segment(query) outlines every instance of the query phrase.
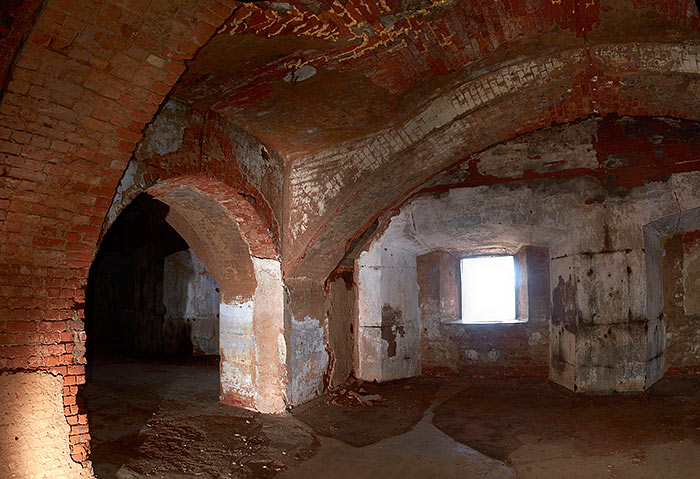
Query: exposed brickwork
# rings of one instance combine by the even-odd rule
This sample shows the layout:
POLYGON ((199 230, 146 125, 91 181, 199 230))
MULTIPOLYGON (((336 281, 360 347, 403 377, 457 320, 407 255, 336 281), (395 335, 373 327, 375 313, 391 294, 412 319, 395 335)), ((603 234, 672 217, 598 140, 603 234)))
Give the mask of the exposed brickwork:
MULTIPOLYGON (((700 118, 697 35, 698 14, 690 0, 634 1, 619 8, 613 1, 443 2, 296 1, 254 5, 225 0, 134 1, 130 0, 51 0, 13 2, 0 28, 0 80, 6 83, 0 108, 0 237, 0 369, 47 370, 64 378, 64 402, 74 460, 85 463, 89 450, 87 425, 76 394, 84 379, 84 291, 88 272, 114 192, 145 129, 185 70, 185 62, 225 24, 222 35, 286 40, 289 33, 311 43, 293 43, 290 54, 277 54, 273 47, 240 79, 236 68, 213 92, 222 100, 213 107, 227 119, 199 111, 201 122, 190 124, 182 151, 144 157, 143 188, 163 196, 185 186, 205 193, 226 206, 238 223, 253 254, 268 259, 284 250, 288 274, 307 275, 320 283, 338 263, 346 246, 381 214, 400 203, 445 168, 461 163, 471 155, 515 135, 600 114, 665 115, 681 118, 700 118), (235 156, 224 122, 235 120, 286 156, 288 163, 274 170, 291 178, 288 184, 256 182, 235 156), (321 75, 345 75, 329 91, 283 79, 303 65, 313 65, 321 75), (651 17, 658 28, 646 30, 644 22, 626 24, 629 9, 644 9, 633 21, 651 17), (321 118, 313 128, 304 128, 307 116, 296 111, 307 106, 321 118), (338 103, 317 105, 312 99, 331 97, 338 103), (296 103, 277 102, 279 95, 303 99, 296 103), (373 111, 372 121, 364 121, 363 108, 373 111), (540 49, 551 40, 553 48, 545 54, 540 49)), ((639 133, 627 143, 647 153, 635 167, 623 171, 605 164, 612 158, 608 153, 596 175, 618 174, 618 185, 633 186, 644 180, 662 180, 664 172, 697 169, 694 139, 673 138, 659 150, 639 133)), ((186 78, 176 93, 186 99, 200 99, 200 87, 212 94, 205 76, 186 78)), ((620 131, 597 139, 600 152, 616 151, 620 131)))
POLYGON ((71 427, 72 458, 80 462, 85 460, 89 451, 89 439, 85 411, 80 408, 77 397, 78 387, 85 383, 85 335, 83 323, 84 291, 86 272, 76 268, 60 268, 32 265, 7 264, 3 267, 2 282, 2 316, 8 320, 0 322, 0 368, 15 370, 45 370, 64 377, 64 407, 67 420, 71 427))
MULTIPOLYGON (((432 103, 423 112, 394 133, 387 130, 359 142, 349 143, 306 159, 293 173, 290 181, 294 211, 290 218, 290 240, 295 239, 295 246, 288 267, 304 274, 328 274, 344 252, 334 250, 329 238, 335 235, 356 237, 379 215, 398 204, 439 171, 463 161, 475 152, 520 134, 557 124, 567 123, 598 114, 668 115, 680 118, 697 118, 700 104, 675 98, 650 98, 648 87, 657 73, 649 73, 649 79, 640 80, 640 73, 625 72, 624 76, 604 74, 597 66, 589 67, 585 53, 574 51, 565 56, 546 58, 501 70, 492 75, 492 79, 482 78, 464 87, 470 94, 466 97, 460 90, 432 103), (565 91, 563 100, 552 102, 553 89, 565 91), (333 176, 328 178, 329 165, 336 165, 333 176), (309 256, 314 257, 314 264, 303 264, 309 256), (379 197, 383 198, 383 207, 369 206, 377 205, 379 197), (483 83, 495 85, 489 91, 483 83), (535 71, 543 71, 544 76, 536 75, 535 71), (455 136, 463 139, 455 143, 455 136), (550 83, 551 77, 559 80, 550 83), (525 94, 527 101, 520 101, 525 94)), ((685 72, 685 67, 678 63, 677 70, 685 72)))
MULTIPOLYGON (((340 46, 326 51, 301 51, 261 70, 267 74, 267 81, 284 76, 290 68, 308 64, 321 68, 344 71, 361 70, 377 85, 397 93, 406 91, 422 81, 456 71, 471 63, 493 55, 502 44, 520 37, 534 35, 560 28, 570 31, 577 37, 584 37, 603 22, 609 24, 611 15, 624 15, 622 6, 613 2, 582 0, 507 2, 481 2, 474 0, 455 2, 405 2, 389 0, 378 3, 364 0, 352 0, 343 3, 320 0, 314 5, 298 1, 287 2, 291 8, 283 10, 251 3, 239 8, 225 26, 223 32, 271 37, 289 35, 339 42, 340 46), (601 11, 613 12, 601 19, 601 11)), ((692 7, 692 1, 681 2, 663 1, 636 1, 634 7, 638 9, 649 9, 660 17, 693 28, 698 27, 698 14, 692 7)), ((263 82, 257 77, 256 85, 240 81, 239 92, 230 92, 230 98, 248 98, 247 103, 225 100, 220 103, 236 109, 260 102, 269 96, 272 86, 263 82)))
POLYGON ((147 190, 151 194, 157 198, 162 198, 167 203, 169 193, 182 189, 192 189, 211 198, 224 207, 231 217, 237 224, 240 232, 249 249, 252 256, 263 258, 277 258, 278 252, 267 223, 260 216, 252 204, 235 190, 225 183, 214 181, 206 177, 196 176, 182 176, 159 182, 156 186, 147 190))
MULTIPOLYGON (((183 118, 169 118, 174 122, 183 122, 181 144, 172 151, 160 151, 154 143, 166 141, 158 137, 158 132, 147 131, 145 138, 132 160, 129 171, 133 171, 126 180, 130 186, 124 188, 120 185, 119 194, 110 210, 110 216, 103 226, 102 235, 115 216, 140 193, 145 192, 160 197, 180 188, 190 188, 213 199, 222 205, 236 222, 245 242, 254 256, 265 258, 275 258, 278 254, 278 247, 281 188, 275 181, 277 173, 274 167, 259 168, 256 186, 250 177, 257 172, 247 173, 239 153, 240 149, 232 138, 237 138, 231 131, 226 121, 218 114, 195 111, 191 114, 185 114, 183 118), (265 195, 262 190, 270 193, 265 195)), ((251 139, 248 143, 251 147, 259 165, 266 165, 264 156, 269 155, 264 146, 257 146, 251 139)), ((277 165, 276 161, 267 156, 268 164, 277 165)))
POLYGON ((34 23, 43 3, 41 0, 6 0, 0 8, 0 98, 4 92, 9 72, 13 65, 17 53, 25 41, 34 23))
POLYGON ((664 376, 672 376, 689 375, 700 374, 700 366, 690 366, 686 367, 672 367, 667 370, 664 376))
MULTIPOLYGON (((293 161, 303 163, 308 155, 386 128, 396 127, 415 116, 423 97, 439 96, 461 82, 470 81, 477 75, 512 62, 514 56, 539 58, 541 46, 562 51, 609 46, 611 41, 633 47, 638 42, 671 42, 676 49, 677 38, 696 35, 697 13, 692 2, 656 2, 576 1, 480 2, 468 0, 454 2, 402 1, 373 2, 355 1, 339 3, 325 0, 317 2, 258 3, 242 6, 191 67, 174 96, 210 106, 229 116, 293 161), (310 81, 294 81, 297 70, 303 66, 315 68, 316 74, 310 81), (231 68, 224 69, 215 61, 222 50, 232 56, 231 68), (260 52, 252 59, 250 48, 260 52)), ((625 71, 638 63, 624 58, 613 67, 625 71)), ((554 90, 550 98, 555 104, 570 85, 554 90)), ((675 52, 661 61, 671 62, 678 56, 675 52)))
MULTIPOLYGON (((536 148, 538 155, 528 157, 531 165, 525 164, 522 152, 527 145, 547 140, 533 138, 532 134, 522 135, 515 140, 521 144, 513 150, 508 149, 506 141, 496 147, 470 156, 436 175, 415 192, 410 192, 405 201, 393 204, 376 215, 394 213, 411 198, 427 193, 445 192, 452 188, 480 186, 539 179, 567 179, 585 176, 594 177, 613 191, 624 192, 631 188, 655 181, 665 181, 670 174, 698 170, 700 165, 697 160, 700 154, 700 124, 692 121, 649 117, 622 117, 611 115, 604 118, 595 117, 576 124, 591 131, 581 140, 581 144, 567 143, 571 139, 561 138, 562 143, 551 143, 547 148, 546 158, 563 158, 555 163, 542 158, 543 152, 536 148), (495 174, 492 164, 495 155, 511 165, 506 174, 495 174), (564 146, 560 151, 552 150, 555 144, 564 146)), ((559 135, 564 128, 572 130, 570 123, 565 126, 547 128, 539 131, 544 135, 559 135)), ((351 237, 346 247, 372 223, 371 219, 351 237)))
POLYGON ((46 369, 65 378, 64 402, 74 461, 86 462, 89 451, 88 426, 78 404, 77 389, 84 381, 84 340, 83 323, 84 290, 88 269, 94 254, 100 227, 123 169, 144 128, 184 68, 183 61, 191 57, 233 10, 219 2, 179 2, 178 6, 163 2, 94 2, 51 0, 47 1, 16 64, 0 109, 0 153, 4 159, 0 179, 0 253, 2 260, 0 314, 3 338, 1 367, 26 370, 46 369))
POLYGON ((445 367, 422 367, 422 374, 427 375, 454 377, 458 376, 465 377, 490 378, 535 378, 544 379, 548 377, 549 370, 546 357, 533 357, 532 350, 528 345, 528 329, 523 325, 474 325, 470 327, 462 326, 452 326, 452 331, 445 333, 445 339, 457 343, 462 356, 456 365, 456 369, 445 367))
POLYGON ((234 74, 215 67, 213 50, 194 62, 186 80, 174 93, 177 97, 200 102, 231 118, 270 144, 292 163, 287 226, 288 274, 327 276, 342 256, 342 248, 329 252, 340 236, 346 241, 358 236, 383 211, 396 205, 429 177, 475 152, 521 133, 598 114, 664 115, 695 118, 700 110, 696 101, 674 93, 697 88, 697 63, 698 13, 692 2, 643 1, 627 2, 574 0, 518 2, 366 2, 358 0, 341 3, 321 1, 243 5, 226 24, 210 49, 227 48, 243 57, 234 74), (314 67, 316 77, 295 83, 294 74, 303 66, 314 67), (260 58, 252 59, 246 53, 246 46, 261 48, 260 58), (285 48, 281 39, 294 34, 296 45, 285 48), (678 38, 690 40, 679 46, 678 38))

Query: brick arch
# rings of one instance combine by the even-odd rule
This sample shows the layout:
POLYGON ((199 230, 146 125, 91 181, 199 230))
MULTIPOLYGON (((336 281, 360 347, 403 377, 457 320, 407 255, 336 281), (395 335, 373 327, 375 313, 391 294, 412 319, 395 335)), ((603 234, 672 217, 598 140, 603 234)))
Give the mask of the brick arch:
POLYGON ((284 286, 282 280, 280 263, 272 237, 252 205, 229 186, 216 180, 192 176, 168 179, 149 188, 145 191, 170 207, 166 219, 185 240, 207 267, 221 289, 220 322, 220 398, 225 402, 263 412, 282 412, 285 407, 284 385, 286 380, 286 370, 284 345, 284 286))
MULTIPOLYGON (((170 176, 163 179, 153 178, 154 170, 149 169, 142 183, 133 184, 112 206, 111 216, 116 217, 135 198, 142 193, 147 193, 172 206, 179 206, 177 191, 187 191, 196 195, 211 206, 219 208, 226 212, 227 218, 235 220, 233 224, 238 230, 251 256, 269 259, 279 259, 278 247, 266 220, 256 208, 238 189, 223 181, 206 176, 193 174, 180 176, 170 176)), ((110 221, 103 225, 102 234, 111 225, 110 221)))
POLYGON ((282 412, 285 407, 284 387, 286 379, 286 369, 284 347, 284 286, 282 280, 280 263, 272 237, 252 205, 229 186, 217 180, 204 177, 185 176, 164 180, 138 193, 145 193, 168 205, 169 210, 165 219, 177 231, 205 265, 220 288, 219 326, 220 334, 220 399, 225 402, 262 412, 282 412))
POLYGON ((232 188, 224 183, 204 177, 187 176, 168 179, 148 188, 145 192, 169 205, 171 209, 166 219, 178 231, 207 266, 222 290, 222 297, 226 300, 237 298, 251 299, 255 291, 256 283, 251 257, 277 259, 277 249, 263 219, 258 214, 252 205, 232 188))
MULTIPOLYGON (((0 359, 0 367, 28 371, 45 370, 63 379, 63 409, 69 426, 70 457, 60 459, 69 467, 72 460, 88 467, 89 435, 86 416, 77 403, 78 386, 84 382, 84 293, 90 263, 94 256, 100 228, 121 175, 143 131, 197 49, 207 41, 232 12, 236 2, 228 0, 196 0, 140 2, 94 2, 47 0, 14 64, 0 107, 0 152, 4 158, 0 174, 0 228, 3 269, 0 285, 7 294, 0 304, 3 331, 9 334, 0 359)), ((37 474, 49 473, 36 461, 37 474)))
POLYGON ((160 190, 168 185, 187 183, 196 188, 204 188, 211 195, 228 202, 246 199, 247 203, 237 208, 237 212, 245 212, 249 220, 245 231, 261 235, 260 241, 251 241, 256 256, 271 258, 278 254, 280 227, 282 180, 281 175, 283 160, 278 154, 252 136, 236 128, 219 115, 211 111, 204 112, 170 100, 164 105, 159 114, 146 129, 145 134, 122 177, 100 231, 100 239, 124 207, 139 194, 157 185, 160 190))
MULTIPOLYGON (((232 12, 235 2, 227 0, 194 0, 138 2, 88 2, 73 0, 47 0, 23 50, 18 56, 0 108, 0 152, 5 158, 0 174, 0 255, 4 261, 0 285, 4 294, 0 307, 3 326, 13 337, 10 350, 4 346, 0 367, 32 371, 43 368, 64 379, 67 389, 64 398, 73 459, 85 463, 88 451, 88 431, 76 402, 77 385, 84 379, 82 326, 85 283, 90 262, 94 256, 101 225, 121 175, 144 129, 184 69, 184 63, 216 30, 232 12), (19 338, 29 332, 30 344, 19 338)), ((312 224, 292 251, 290 270, 318 275, 333 267, 333 258, 342 255, 342 240, 351 238, 342 229, 361 230, 364 221, 405 195, 412 186, 433 174, 434 164, 412 179, 410 167, 403 173, 404 192, 390 192, 391 186, 378 181, 343 190, 338 200, 329 203, 328 209, 335 215, 356 196, 358 210, 312 224), (308 262, 309 254, 320 258, 316 266, 308 262), (341 240, 339 249, 329 243, 341 240)), ((577 117, 561 105, 548 115, 560 121, 577 117)), ((508 133, 485 134, 491 143, 520 131, 511 125, 508 133)), ((630 110, 667 111, 662 107, 635 106, 633 98, 630 110)), ((550 117, 533 115, 528 117, 534 126, 550 117)), ((378 173, 390 174, 404 165, 396 163, 378 173)), ((439 162, 446 163, 457 161, 454 155, 445 155, 439 162)), ((480 141, 471 149, 485 147, 480 141)))
MULTIPOLYGON (((229 138, 225 122, 220 116, 213 113, 196 112, 181 125, 181 144, 173 151, 161 154, 149 150, 153 127, 149 126, 137 152, 133 156, 120 182, 100 231, 100 240, 123 209, 139 194, 148 191, 152 194, 162 194, 166 191, 187 187, 195 189, 220 202, 237 220, 243 236, 254 257, 275 258, 279 255, 278 241, 279 235, 279 211, 273 208, 266 195, 274 192, 275 183, 262 185, 266 190, 251 182, 240 164, 236 154, 236 147, 229 138)), ((267 153, 265 146, 254 144, 252 150, 267 153)), ((171 118, 159 119, 155 121, 167 123, 171 118)), ((255 140, 249 137, 250 144, 255 140)), ((283 190, 280 184, 278 191, 283 190)))
MULTIPOLYGON (((274 200, 281 195, 282 184, 275 184, 274 180, 265 182, 268 176, 274 176, 274 168, 265 169, 270 163, 281 170, 283 159, 252 136, 240 131, 231 132, 232 126, 220 115, 211 111, 193 111, 182 125, 181 144, 175 151, 155 152, 151 147, 155 137, 151 127, 147 128, 143 141, 132 159, 133 166, 139 169, 140 184, 135 186, 145 188, 156 183, 171 182, 173 178, 188 177, 191 185, 196 187, 194 177, 205 177, 217 180, 205 186, 209 193, 223 199, 229 196, 247 200, 249 208, 246 209, 256 230, 272 238, 271 249, 260 250, 261 245, 256 246, 255 256, 272 257, 276 254, 280 233, 280 216, 281 205, 274 200), (267 159, 268 165, 258 167, 263 173, 257 172, 258 178, 251 179, 244 163, 263 163, 267 159), (240 143, 247 142, 248 158, 241 158, 234 135, 240 143)), ((163 122, 183 122, 182 118, 166 118, 163 122)))
POLYGON ((290 182, 290 216, 286 218, 288 231, 285 246, 285 273, 289 276, 306 276, 324 279, 332 272, 352 243, 380 216, 398 206, 440 172, 466 161, 470 156, 516 136, 554 125, 566 124, 593 116, 623 115, 638 116, 664 116, 681 119, 700 120, 700 102, 686 93, 700 91, 700 64, 694 60, 700 55, 700 48, 694 44, 682 46, 658 43, 636 44, 601 44, 590 48, 566 50, 503 65, 461 84, 418 107, 412 118, 398 126, 304 159, 292 168, 290 182), (667 90, 657 87, 661 81, 672 86, 667 90), (321 176, 330 170, 337 172, 329 178, 321 176), (619 59, 629 59, 621 67, 619 59))

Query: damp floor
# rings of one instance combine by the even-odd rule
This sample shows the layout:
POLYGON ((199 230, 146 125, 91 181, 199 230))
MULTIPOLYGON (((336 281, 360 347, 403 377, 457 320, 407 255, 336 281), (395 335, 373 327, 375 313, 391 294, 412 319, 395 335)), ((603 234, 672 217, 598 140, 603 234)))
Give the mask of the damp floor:
POLYGON ((577 396, 545 382, 418 378, 379 385, 354 382, 281 415, 264 415, 218 403, 218 366, 216 358, 159 361, 104 357, 92 359, 88 382, 83 394, 88 411, 92 437, 92 460, 97 478, 141 479, 240 478, 417 478, 692 478, 700 468, 700 376, 664 378, 648 393, 635 395, 577 396))

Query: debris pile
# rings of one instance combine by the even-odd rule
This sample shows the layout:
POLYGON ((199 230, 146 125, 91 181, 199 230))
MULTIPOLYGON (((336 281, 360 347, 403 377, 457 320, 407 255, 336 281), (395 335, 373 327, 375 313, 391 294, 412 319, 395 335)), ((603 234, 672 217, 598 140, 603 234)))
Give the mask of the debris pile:
POLYGON ((328 395, 328 403, 346 405, 358 404, 365 406, 373 405, 383 400, 382 396, 378 394, 369 394, 362 386, 362 381, 354 379, 349 381, 343 385, 330 391, 328 395))

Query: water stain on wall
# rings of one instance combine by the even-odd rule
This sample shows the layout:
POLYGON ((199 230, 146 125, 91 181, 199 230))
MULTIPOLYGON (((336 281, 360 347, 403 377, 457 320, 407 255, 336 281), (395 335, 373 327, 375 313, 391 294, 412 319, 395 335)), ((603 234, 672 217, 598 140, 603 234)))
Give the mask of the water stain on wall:
POLYGON ((389 358, 396 356, 397 345, 396 338, 396 334, 397 332, 403 337, 405 333, 402 320, 402 312, 398 309, 396 309, 387 304, 385 304, 382 309, 382 320, 381 329, 382 339, 388 342, 387 354, 389 358))
POLYGON ((552 323, 556 325, 561 325, 570 332, 575 334, 577 330, 577 316, 575 296, 575 287, 570 275, 567 282, 559 275, 557 287, 553 290, 552 299, 552 323))

